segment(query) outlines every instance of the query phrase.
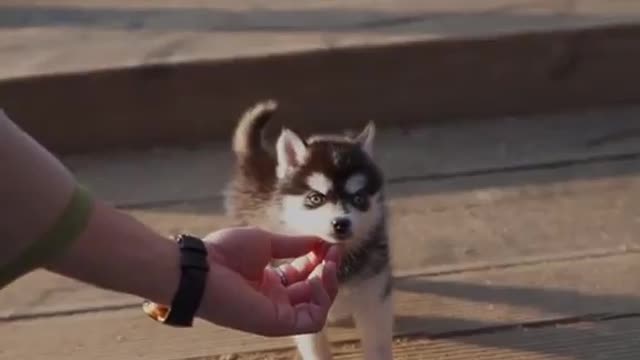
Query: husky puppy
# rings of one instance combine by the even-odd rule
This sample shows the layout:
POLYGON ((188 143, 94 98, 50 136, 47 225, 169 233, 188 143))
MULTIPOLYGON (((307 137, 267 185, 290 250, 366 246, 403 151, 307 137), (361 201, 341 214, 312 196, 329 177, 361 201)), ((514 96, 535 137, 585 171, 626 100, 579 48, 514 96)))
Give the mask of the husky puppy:
MULTIPOLYGON (((392 277, 388 239, 386 209, 383 190, 384 181, 382 172, 373 160, 375 126, 370 122, 359 135, 317 135, 304 139, 291 130, 283 128, 273 149, 265 144, 263 130, 278 105, 270 100, 255 105, 242 116, 236 127, 232 142, 236 162, 233 177, 228 185, 225 199, 228 214, 239 223, 262 227, 274 231, 318 236, 326 241, 343 247, 344 253, 338 272, 340 285, 337 297, 330 311, 329 321, 341 320, 346 316, 352 317, 361 337, 365 360, 391 359, 393 321, 392 300, 392 277)), ((330 346, 324 329, 320 333, 296 336, 295 341, 303 360, 332 359, 330 346)))

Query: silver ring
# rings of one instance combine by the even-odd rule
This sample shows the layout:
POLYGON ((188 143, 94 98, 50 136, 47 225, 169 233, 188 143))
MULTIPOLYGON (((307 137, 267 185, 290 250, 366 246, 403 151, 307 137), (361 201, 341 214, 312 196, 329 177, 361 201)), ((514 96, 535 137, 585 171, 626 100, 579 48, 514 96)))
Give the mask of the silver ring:
POLYGON ((283 271, 278 267, 277 268, 276 266, 275 271, 278 275, 280 277, 281 283, 284 287, 288 286, 288 281, 283 271))

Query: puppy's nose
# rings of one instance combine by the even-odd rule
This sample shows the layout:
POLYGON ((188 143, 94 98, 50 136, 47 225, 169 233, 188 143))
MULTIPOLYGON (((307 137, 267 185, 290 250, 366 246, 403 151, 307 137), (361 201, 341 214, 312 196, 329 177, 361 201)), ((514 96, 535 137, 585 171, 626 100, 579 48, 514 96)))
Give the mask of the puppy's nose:
POLYGON ((333 228, 334 233, 339 237, 343 237, 351 234, 351 223, 350 219, 346 218, 334 218, 331 223, 333 228))

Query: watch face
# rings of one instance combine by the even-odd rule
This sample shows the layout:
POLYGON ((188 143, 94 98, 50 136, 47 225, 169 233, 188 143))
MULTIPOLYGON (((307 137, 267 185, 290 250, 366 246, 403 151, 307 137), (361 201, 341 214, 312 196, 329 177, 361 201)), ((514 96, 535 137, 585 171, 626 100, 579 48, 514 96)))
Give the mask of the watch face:
POLYGON ((170 311, 169 307, 162 305, 149 301, 145 301, 142 306, 144 312, 150 317, 156 321, 161 322, 165 321, 170 311))

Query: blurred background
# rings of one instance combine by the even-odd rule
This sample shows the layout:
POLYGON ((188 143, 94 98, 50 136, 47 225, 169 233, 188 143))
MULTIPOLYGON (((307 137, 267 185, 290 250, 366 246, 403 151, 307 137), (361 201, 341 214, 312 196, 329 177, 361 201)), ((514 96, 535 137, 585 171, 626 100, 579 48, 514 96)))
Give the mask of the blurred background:
MULTIPOLYGON (((371 119, 379 126, 376 156, 387 177, 398 296, 396 307, 396 358, 461 359, 634 359, 640 357, 640 285, 635 274, 640 271, 640 71, 640 2, 631 0, 400 0, 396 1, 136 0, 1 0, 0 5, 0 106, 13 120, 60 157, 82 182, 104 199, 168 236, 181 232, 203 234, 229 224, 223 213, 220 193, 230 174, 229 137, 239 115, 255 102, 271 97, 281 104, 269 133, 285 125, 305 134, 361 128, 371 119)), ((152 324, 140 310, 140 299, 108 292, 44 272, 35 272, 0 292, 0 359, 294 359, 291 340, 261 338, 200 323, 193 330, 179 331, 152 324)), ((338 359, 360 359, 358 337, 350 325, 330 329, 338 359)))

